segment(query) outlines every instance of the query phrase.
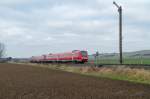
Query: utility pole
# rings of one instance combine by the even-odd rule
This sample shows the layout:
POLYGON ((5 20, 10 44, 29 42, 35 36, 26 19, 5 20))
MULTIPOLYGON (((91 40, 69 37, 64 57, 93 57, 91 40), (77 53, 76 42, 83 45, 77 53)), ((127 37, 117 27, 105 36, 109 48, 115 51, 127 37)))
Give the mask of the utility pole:
POLYGON ((118 8, 119 16, 119 53, 120 61, 119 59, 121 65, 123 63, 122 52, 122 6, 120 6, 115 2, 112 3, 118 8))

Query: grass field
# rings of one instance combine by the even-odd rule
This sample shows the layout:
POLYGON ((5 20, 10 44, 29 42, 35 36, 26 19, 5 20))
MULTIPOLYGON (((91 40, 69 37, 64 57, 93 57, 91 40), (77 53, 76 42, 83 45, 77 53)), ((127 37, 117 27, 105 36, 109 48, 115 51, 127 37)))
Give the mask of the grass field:
MULTIPOLYGON (((150 64, 150 58, 123 58, 123 64, 150 64)), ((97 59, 97 61, 95 60, 89 60, 89 62, 93 61, 94 63, 103 64, 119 64, 119 59, 113 58, 104 58, 106 59, 102 58, 104 59, 97 59)))

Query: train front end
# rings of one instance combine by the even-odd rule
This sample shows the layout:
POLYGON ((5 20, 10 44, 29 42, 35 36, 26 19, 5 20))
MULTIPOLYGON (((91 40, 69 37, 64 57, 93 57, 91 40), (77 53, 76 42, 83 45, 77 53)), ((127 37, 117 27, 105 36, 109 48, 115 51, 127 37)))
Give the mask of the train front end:
POLYGON ((86 51, 81 51, 81 59, 83 63, 86 62, 88 62, 88 52, 86 51))

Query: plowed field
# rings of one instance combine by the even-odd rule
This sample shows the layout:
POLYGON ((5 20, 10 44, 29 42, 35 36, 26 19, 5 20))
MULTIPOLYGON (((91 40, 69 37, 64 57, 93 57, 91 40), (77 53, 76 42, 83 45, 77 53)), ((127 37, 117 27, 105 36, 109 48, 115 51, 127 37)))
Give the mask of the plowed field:
POLYGON ((4 64, 3 64, 0 64, 0 99, 150 99, 150 85, 137 84, 131 83, 124 81, 119 81, 101 78, 92 77, 84 76, 77 74, 70 73, 61 71, 47 69, 47 68, 29 66, 27 65, 4 64))

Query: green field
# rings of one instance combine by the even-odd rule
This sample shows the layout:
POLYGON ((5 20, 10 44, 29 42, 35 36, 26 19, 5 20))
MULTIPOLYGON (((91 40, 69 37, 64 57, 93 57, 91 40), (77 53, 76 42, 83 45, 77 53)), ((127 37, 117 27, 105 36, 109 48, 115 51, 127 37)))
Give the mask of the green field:
MULTIPOLYGON (((150 64, 150 58, 141 58, 143 59, 137 58, 124 58, 123 60, 123 64, 150 64)), ((104 58, 106 59, 102 58, 104 59, 90 60, 88 61, 91 62, 92 62, 100 64, 119 64, 119 59, 113 58, 104 58)))
MULTIPOLYGON (((141 51, 125 52, 123 54, 123 64, 150 64, 150 50, 141 50, 141 51)), ((97 63, 106 64, 119 64, 119 53, 102 53, 98 55, 97 58, 97 63)), ((89 55, 89 59, 90 63, 91 61, 95 63, 96 63, 95 57, 94 53, 93 55, 89 55)))

